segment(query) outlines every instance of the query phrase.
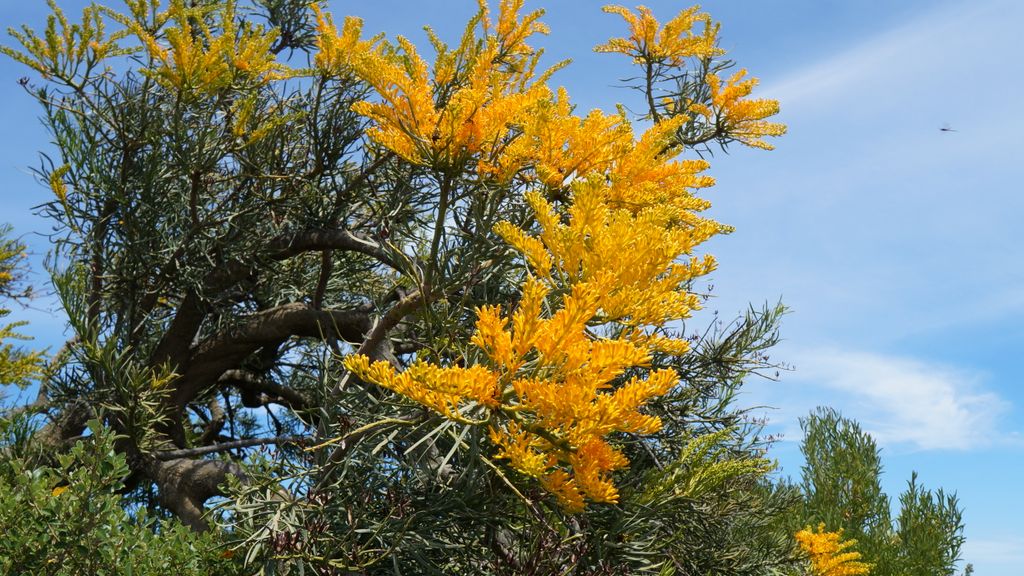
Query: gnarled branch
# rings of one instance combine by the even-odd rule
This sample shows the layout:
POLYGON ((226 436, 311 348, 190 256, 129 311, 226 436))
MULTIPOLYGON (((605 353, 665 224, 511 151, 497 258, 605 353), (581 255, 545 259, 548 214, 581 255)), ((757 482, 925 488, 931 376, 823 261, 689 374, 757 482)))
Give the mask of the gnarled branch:
POLYGON ((239 369, 232 369, 224 372, 218 379, 218 383, 235 387, 244 392, 248 392, 268 396, 268 401, 281 404, 296 410, 302 410, 309 406, 308 400, 300 393, 290 388, 278 384, 251 372, 239 369))
POLYGON ((176 383, 172 399, 178 407, 183 407, 207 386, 214 385, 226 371, 237 368, 244 359, 264 345, 295 336, 326 339, 340 339, 350 342, 360 342, 371 327, 369 314, 361 310, 316 310, 303 303, 290 303, 256 313, 238 326, 207 339, 194 348, 191 361, 176 383))
POLYGON ((346 230, 334 229, 326 230, 307 230, 280 237, 271 242, 272 257, 280 261, 302 253, 314 251, 337 250, 356 252, 369 256, 386 265, 396 270, 401 270, 401 265, 397 262, 375 241, 360 234, 346 230))
POLYGON ((156 483, 160 490, 161 503, 177 515, 185 524, 198 531, 205 531, 209 526, 203 517, 205 501, 214 496, 223 494, 222 486, 230 474, 244 479, 243 469, 237 463, 219 460, 193 460, 186 458, 178 458, 165 461, 153 460, 149 466, 149 475, 156 483))
POLYGON ((194 448, 157 452, 154 456, 159 460, 164 461, 185 458, 190 458, 203 455, 243 448, 266 445, 291 443, 296 444, 302 444, 308 439, 300 436, 280 436, 282 437, 244 439, 213 444, 194 448))

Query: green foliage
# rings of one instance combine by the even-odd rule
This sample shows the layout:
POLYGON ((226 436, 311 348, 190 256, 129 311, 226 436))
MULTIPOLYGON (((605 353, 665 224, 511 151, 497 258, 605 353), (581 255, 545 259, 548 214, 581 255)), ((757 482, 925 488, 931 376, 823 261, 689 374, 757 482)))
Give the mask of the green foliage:
POLYGON ((91 435, 76 442, 68 452, 59 455, 55 466, 34 466, 29 458, 10 456, 19 450, 11 444, 23 444, 30 438, 26 434, 28 424, 22 420, 0 420, 5 458, 0 459, 0 521, 5 535, 0 540, 0 573, 66 576, 87 574, 176 575, 221 575, 242 574, 234 561, 227 559, 214 534, 195 534, 175 520, 151 518, 145 509, 133 508, 129 514, 118 491, 129 471, 124 455, 115 451, 115 437, 95 421, 90 424, 91 435))
POLYGON ((955 572, 964 540, 962 514, 956 495, 947 493, 941 488, 935 492, 925 489, 918 484, 916 471, 909 480, 907 489, 900 497, 900 512, 897 518, 897 536, 900 544, 898 564, 904 576, 913 576, 951 575, 955 572))
POLYGON ((955 494, 949 494, 941 489, 934 493, 919 486, 916 471, 909 480, 907 490, 899 496, 900 509, 895 521, 891 518, 889 497, 881 490, 880 477, 882 470, 880 452, 873 438, 854 421, 829 408, 819 408, 801 421, 804 434, 802 449, 806 462, 802 470, 801 488, 803 500, 792 519, 791 529, 823 523, 828 531, 843 530, 843 537, 857 540, 856 550, 863 554, 864 560, 874 565, 872 574, 878 576, 952 576, 955 572, 964 538, 962 512, 955 494))
POLYGON ((832 408, 819 408, 808 417, 800 421, 805 435, 801 449, 805 457, 801 486, 804 496, 802 523, 813 527, 823 522, 829 531, 843 530, 844 538, 857 539, 857 549, 880 570, 885 570, 889 561, 888 531, 891 524, 889 498, 881 489, 880 478, 882 467, 879 450, 873 438, 862 430, 857 422, 844 418, 832 408))
POLYGON ((308 0, 254 0, 255 6, 264 13, 269 26, 279 32, 278 40, 272 48, 274 52, 301 50, 307 50, 315 44, 316 38, 315 22, 311 17, 309 6, 312 3, 308 0))
POLYGON ((686 443, 678 458, 663 468, 650 470, 638 487, 641 492, 629 495, 629 513, 622 519, 624 531, 631 536, 624 545, 631 555, 656 563, 667 552, 674 561, 658 565, 662 573, 685 574, 764 574, 767 569, 786 566, 779 560, 790 544, 790 534, 775 527, 775 518, 795 503, 791 493, 774 489, 766 482, 766 475, 775 467, 771 462, 743 448, 744 438, 734 429, 725 429, 697 437, 686 443))

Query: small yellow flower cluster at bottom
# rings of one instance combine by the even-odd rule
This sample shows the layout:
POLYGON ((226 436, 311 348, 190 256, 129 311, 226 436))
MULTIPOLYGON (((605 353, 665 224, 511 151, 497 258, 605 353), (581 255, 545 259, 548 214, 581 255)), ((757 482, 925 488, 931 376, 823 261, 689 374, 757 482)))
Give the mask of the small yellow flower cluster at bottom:
POLYGON ((797 532, 795 537, 800 546, 809 557, 814 576, 857 576, 870 574, 871 565, 860 561, 861 553, 854 551, 845 551, 856 545, 856 540, 842 540, 842 532, 827 532, 823 523, 818 526, 817 531, 812 531, 809 527, 797 532))

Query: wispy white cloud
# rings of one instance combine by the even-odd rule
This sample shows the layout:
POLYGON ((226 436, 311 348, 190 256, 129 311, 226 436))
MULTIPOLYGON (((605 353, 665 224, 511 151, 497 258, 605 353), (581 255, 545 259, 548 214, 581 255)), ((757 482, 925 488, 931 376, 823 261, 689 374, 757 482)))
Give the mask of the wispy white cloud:
POLYGON ((1007 537, 1003 538, 968 538, 963 547, 963 557, 966 561, 974 563, 976 568, 984 567, 981 573, 985 573, 984 569, 995 568, 995 565, 1003 565, 1007 568, 1018 569, 1024 562, 1024 537, 1007 537))
POLYGON ((993 13, 1014 5, 999 0, 989 2, 953 3, 890 30, 883 31, 845 50, 799 68, 788 75, 764 87, 761 93, 778 99, 788 106, 806 106, 817 102, 828 103, 835 94, 884 76, 898 76, 907 70, 907 60, 915 60, 918 67, 924 59, 931 68, 949 67, 949 58, 943 53, 960 51, 959 58, 963 58, 964 39, 972 39, 970 31, 978 28, 978 24, 992 24, 993 13))
POLYGON ((796 369, 780 385, 768 387, 753 395, 753 399, 780 408, 767 416, 790 439, 799 439, 795 421, 818 405, 825 404, 839 408, 844 414, 857 420, 883 445, 922 450, 964 450, 992 445, 1008 437, 999 430, 999 417, 1008 410, 1009 404, 998 395, 984 388, 982 374, 905 357, 831 348, 819 348, 785 353, 796 369))

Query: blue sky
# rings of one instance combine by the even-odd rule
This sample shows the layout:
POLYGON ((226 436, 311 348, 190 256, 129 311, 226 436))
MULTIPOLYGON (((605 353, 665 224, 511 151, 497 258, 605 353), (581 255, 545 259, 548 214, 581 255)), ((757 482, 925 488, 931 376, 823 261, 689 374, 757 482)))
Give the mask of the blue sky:
MULTIPOLYGON (((938 1, 719 0, 702 5, 722 24, 722 44, 736 61, 762 80, 761 94, 779 99, 790 132, 771 153, 735 148, 712 159, 714 217, 737 227, 734 234, 714 240, 708 248, 720 261, 712 307, 728 317, 750 304, 781 299, 791 308, 775 358, 796 366, 778 382, 751 381, 742 402, 769 406, 770 429, 785 435, 774 451, 786 475, 800 472, 797 419, 819 404, 832 405, 860 421, 883 445, 886 490, 895 497, 915 469, 927 486, 957 490, 966 509, 967 539, 964 555, 983 576, 1015 576, 1024 562, 1024 505, 1019 488, 1024 478, 1024 393, 1018 385, 1024 340, 1024 246, 1020 222, 1024 208, 1018 171, 1024 164, 1024 116, 1021 111, 1024 4, 1015 0, 938 1), (958 132, 940 132, 946 123, 958 132)), ((635 102, 630 92, 611 88, 631 72, 625 58, 590 53, 591 47, 623 32, 620 19, 599 12, 600 2, 560 0, 547 3, 552 35, 543 43, 553 59, 572 58, 575 64, 556 76, 583 109, 635 102)), ((0 123, 7 131, 0 143, 0 221, 12 222, 20 233, 46 230, 46 223, 32 217, 29 210, 48 194, 26 173, 49 140, 36 119, 38 112, 14 81, 26 72, 4 58, 0 62, 0 123)), ((424 22, 453 40, 475 5, 471 0, 422 2, 379 0, 368 4, 333 2, 334 12, 363 15, 368 32, 404 33, 419 42, 424 22)), ((43 0, 29 0, 0 6, 0 24, 42 23, 43 0)), ((22 311, 42 343, 57 342, 62 324, 58 313, 22 311)), ((663 21, 688 4, 660 1, 646 2, 663 21)), ((46 251, 45 237, 24 236, 38 254, 46 251)), ((84 2, 65 0, 62 5, 75 10, 84 2)))

